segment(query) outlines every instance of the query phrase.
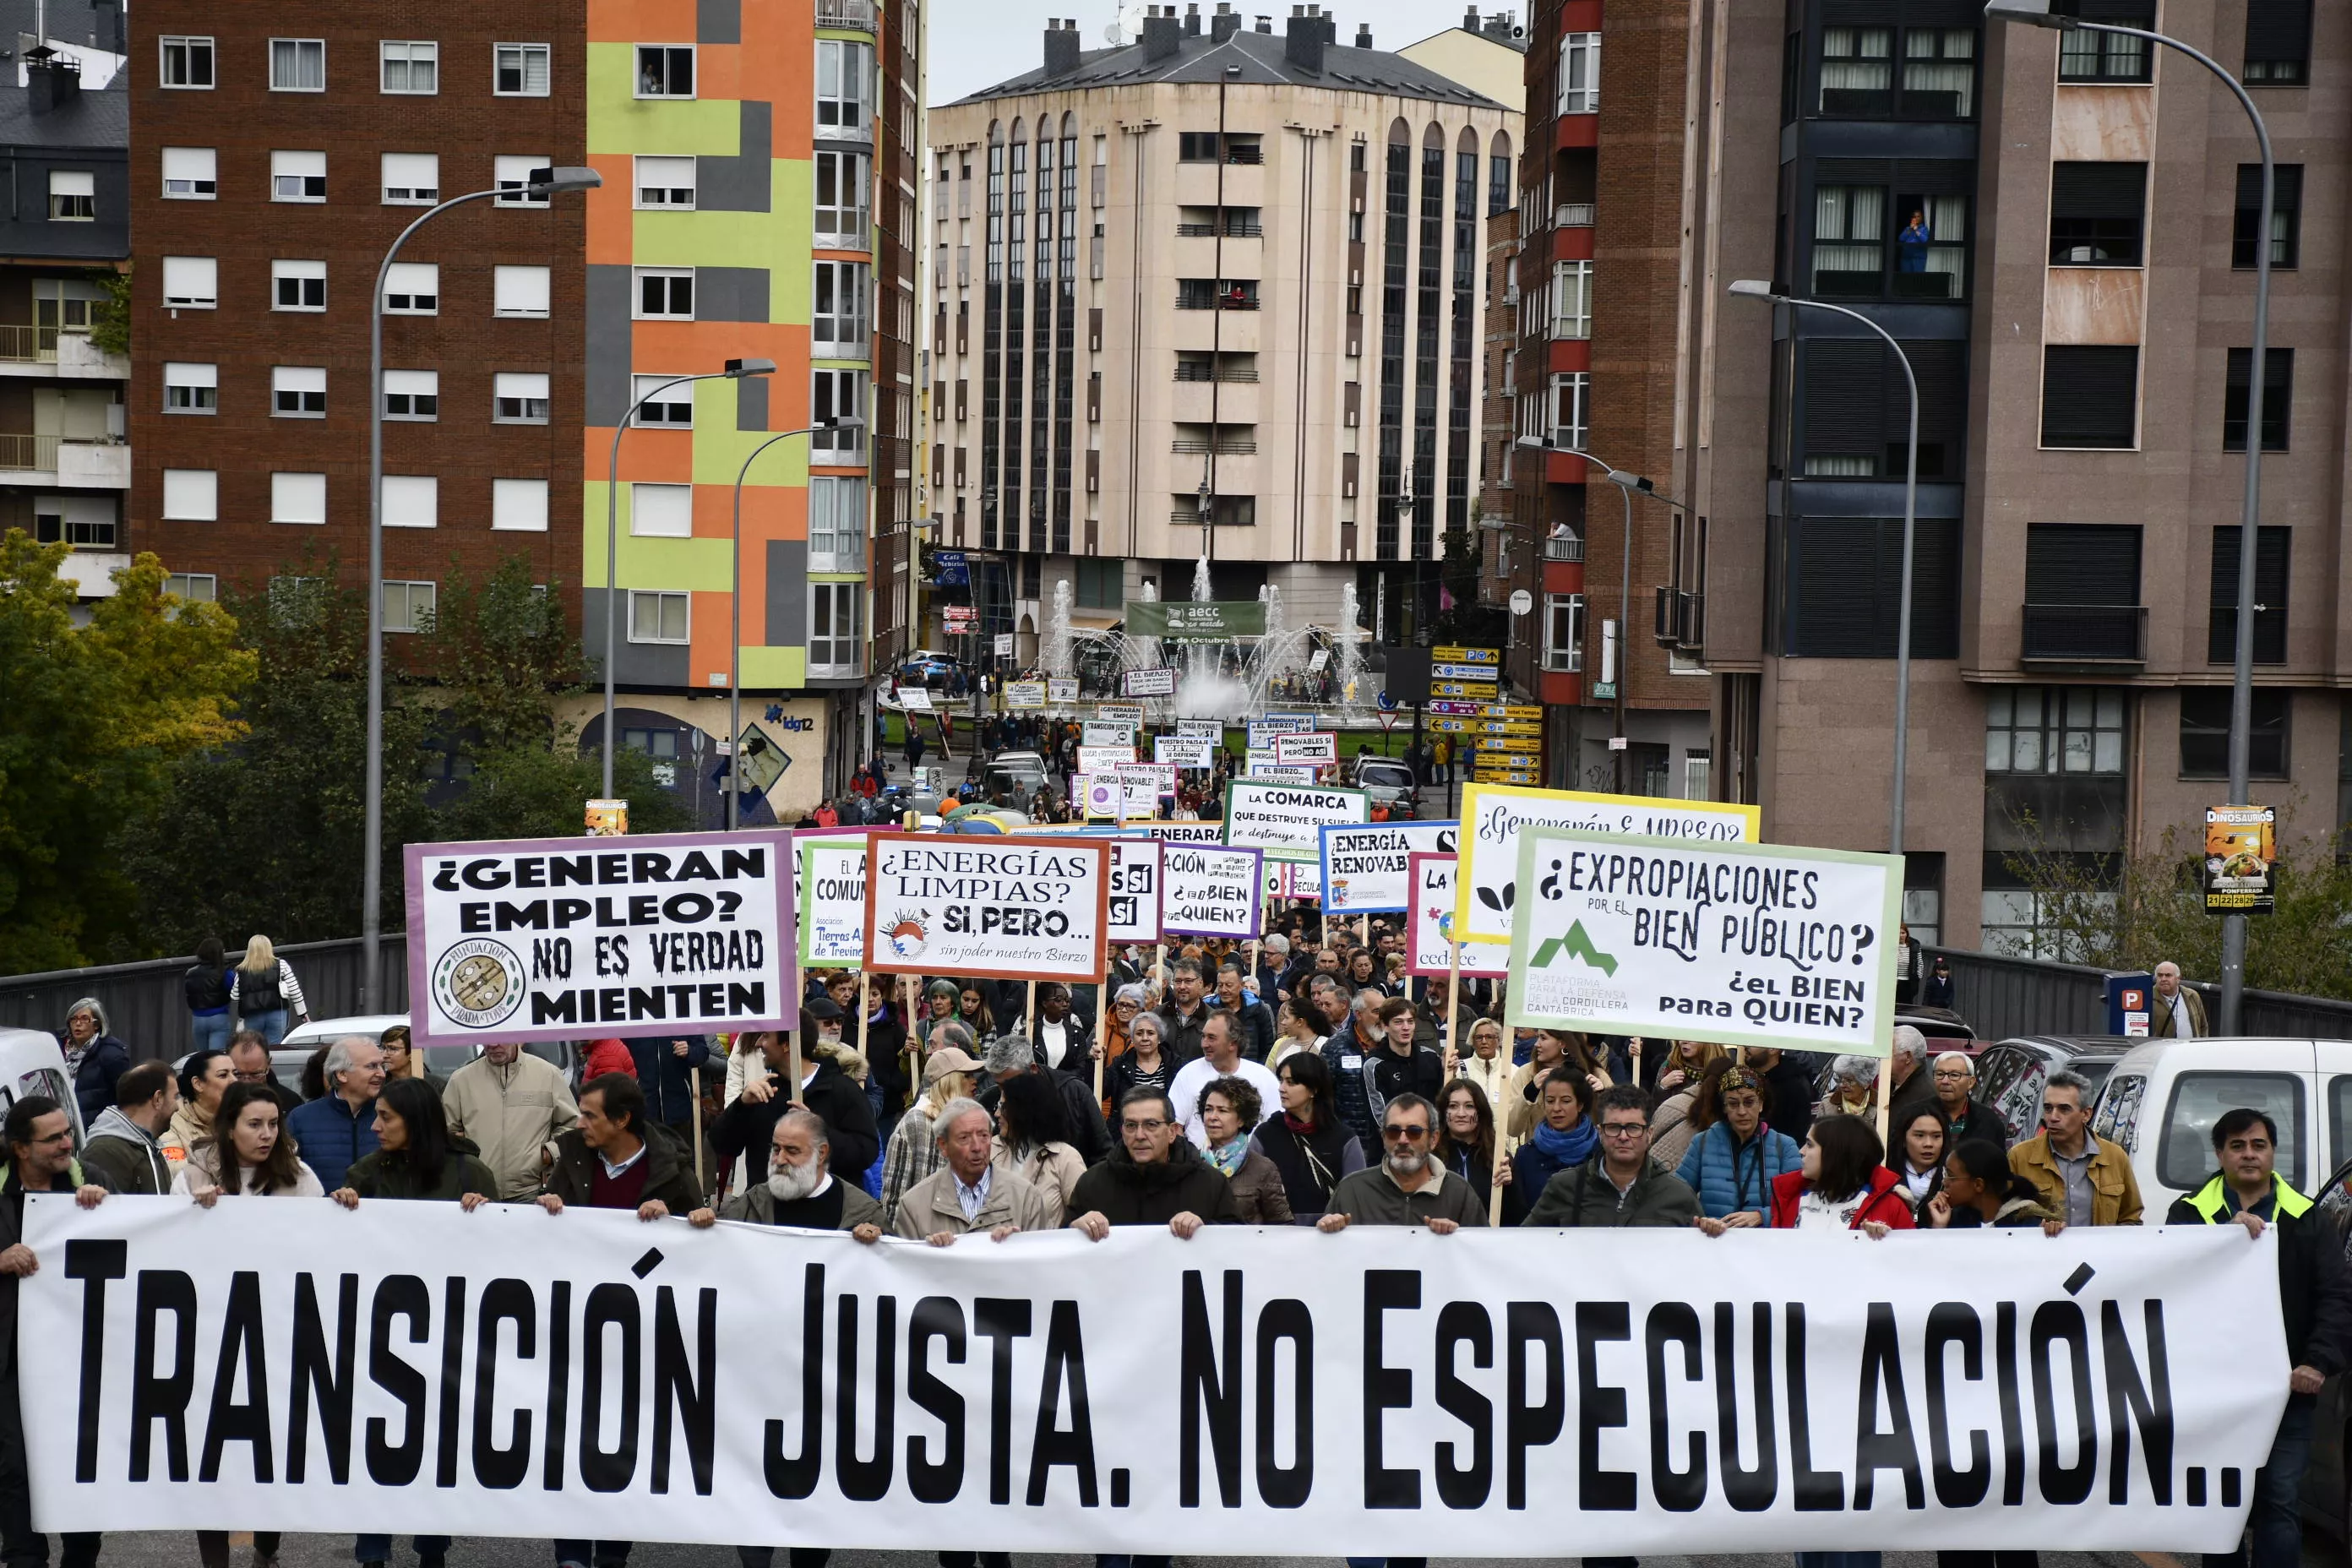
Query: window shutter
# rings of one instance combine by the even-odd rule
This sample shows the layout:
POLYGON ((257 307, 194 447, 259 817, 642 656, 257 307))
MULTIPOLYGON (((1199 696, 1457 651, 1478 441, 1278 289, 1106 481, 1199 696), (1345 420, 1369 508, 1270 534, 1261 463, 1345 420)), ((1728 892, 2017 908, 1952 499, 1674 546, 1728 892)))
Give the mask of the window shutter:
POLYGON ((2053 216, 2101 219, 2138 219, 2144 216, 2147 166, 2144 163, 2107 162, 2058 162, 2052 166, 2052 210, 2053 216))
MULTIPOLYGON (((2281 212, 2300 209, 2304 167, 2300 164, 2277 164, 2274 169, 2274 209, 2281 212)), ((2257 163, 2239 164, 2235 205, 2240 210, 2251 214, 2258 212, 2261 194, 2261 165, 2257 163)))
POLYGON ((1815 340, 1804 344, 1804 447, 1808 455, 1873 455, 1882 449, 1885 412, 1879 364, 1885 352, 1877 341, 1815 340))
MULTIPOLYGON (((2256 612, 2252 660, 2259 665, 2284 663, 2291 527, 2264 525, 2259 529, 2256 563, 2256 612)), ((2236 619, 2241 527, 2233 524, 2214 527, 2210 592, 2209 664, 2234 664, 2236 619)))
POLYGON ((2042 395, 2042 443, 2045 447, 2127 448, 2136 445, 2137 414, 2137 346, 2046 345, 2042 395))
POLYGON ((1871 657, 1875 640, 1874 633, 1877 520, 1804 518, 1795 523, 1792 556, 1793 583, 1789 601, 1793 612, 1791 653, 1797 657, 1842 658, 1871 657))
POLYGON ((2298 60, 2307 58, 2312 28, 2312 0, 2247 0, 2245 58, 2264 61, 2298 60))
POLYGON ((2038 523, 2028 525, 2025 600, 2030 604, 2137 605, 2139 602, 2142 530, 2138 525, 2038 523))

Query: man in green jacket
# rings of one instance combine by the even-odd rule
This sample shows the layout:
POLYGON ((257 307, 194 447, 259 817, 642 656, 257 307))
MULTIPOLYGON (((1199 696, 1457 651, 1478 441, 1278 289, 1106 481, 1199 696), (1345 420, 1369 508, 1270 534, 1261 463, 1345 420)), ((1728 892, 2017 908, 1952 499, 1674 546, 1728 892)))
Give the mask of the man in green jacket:
POLYGON ((1638 1087, 1622 1084, 1601 1092, 1592 1110, 1600 1141, 1600 1157, 1553 1176, 1521 1225, 1525 1227, 1688 1227, 1702 1213, 1698 1196, 1687 1184, 1650 1159, 1650 1114, 1647 1095, 1638 1087))
POLYGON ((1488 1223, 1484 1201, 1460 1178, 1448 1176, 1433 1146, 1435 1114, 1431 1100, 1408 1091, 1386 1101, 1381 1127, 1384 1155, 1380 1164, 1345 1175, 1333 1188, 1328 1210, 1317 1222, 1317 1229, 1336 1234, 1352 1223, 1393 1226, 1425 1224, 1433 1234, 1450 1234, 1465 1226, 1484 1226, 1488 1223))

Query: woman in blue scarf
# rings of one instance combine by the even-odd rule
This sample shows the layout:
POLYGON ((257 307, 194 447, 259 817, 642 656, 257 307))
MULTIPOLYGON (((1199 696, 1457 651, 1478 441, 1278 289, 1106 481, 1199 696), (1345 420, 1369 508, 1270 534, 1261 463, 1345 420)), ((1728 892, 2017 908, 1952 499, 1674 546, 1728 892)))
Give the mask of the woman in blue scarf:
POLYGON ((1531 1133, 1512 1158, 1512 1179, 1505 1197, 1506 1225, 1519 1225, 1552 1175, 1583 1163, 1595 1154, 1599 1136, 1588 1115, 1593 1091, 1587 1075, 1572 1067, 1562 1067, 1549 1073, 1541 1082, 1538 1099, 1538 1118, 1531 1133))

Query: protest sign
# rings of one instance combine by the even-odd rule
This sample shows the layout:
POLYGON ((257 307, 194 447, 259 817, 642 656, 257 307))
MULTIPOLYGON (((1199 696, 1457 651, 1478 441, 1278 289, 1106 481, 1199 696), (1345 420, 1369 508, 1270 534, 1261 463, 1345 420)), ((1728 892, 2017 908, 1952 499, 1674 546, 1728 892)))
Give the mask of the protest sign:
POLYGON ((1086 816, 1118 818, 1126 815, 1124 792, 1117 772, 1102 772, 1075 775, 1071 794, 1072 798, 1082 803, 1081 809, 1086 816))
POLYGON ((1041 681, 1024 680, 1007 683, 1005 689, 1007 709, 1018 711, 1042 710, 1047 702, 1046 684, 1041 681))
POLYGON ((1106 957, 1108 847, 1098 839, 883 833, 873 836, 868 863, 866 954, 868 969, 894 973, 1096 982, 1102 973, 1106 957))
POLYGON ((1175 790, 1175 770, 1154 763, 1128 763, 1118 766, 1114 771, 1121 783, 1127 805, 1126 816, 1151 816, 1157 814, 1159 798, 1175 790))
POLYGON ((1108 941, 1113 943, 1153 942, 1161 934, 1162 882, 1161 861, 1163 847, 1159 840, 1140 836, 1110 838, 1110 893, 1108 904, 1108 941))
POLYGON ((1176 731, 1179 735, 1203 737, 1218 746, 1223 744, 1225 727, 1223 720, 1189 718, 1177 720, 1176 731))
POLYGON ((1319 831, 1318 857, 1327 913, 1351 915, 1407 910, 1412 882, 1407 857, 1415 852, 1439 853, 1451 858, 1457 850, 1458 825, 1454 822, 1419 822, 1326 826, 1319 831))
MULTIPOLYGON (((1458 861, 1453 854, 1413 852, 1408 857, 1411 896, 1406 922, 1408 971, 1419 976, 1445 976, 1454 973, 1455 963, 1451 939, 1454 911, 1454 884, 1458 861)), ((1461 944, 1458 973, 1465 976, 1497 977, 1507 973, 1507 951, 1491 943, 1461 944)))
POLYGON ((1077 702, 1079 695, 1079 684, 1076 679, 1049 679, 1046 684, 1049 701, 1055 706, 1065 706, 1077 702))
POLYGON ((1276 737, 1281 734, 1305 732, 1314 729, 1315 721, 1308 716, 1268 714, 1248 720, 1247 724, 1247 745, 1252 750, 1272 750, 1276 737))
POLYGON ((1250 779, 1281 784, 1314 784, 1320 770, 1313 766, 1259 761, 1252 761, 1245 769, 1244 776, 1250 779))
POLYGON ((800 963, 804 966, 856 966, 863 963, 866 837, 865 834, 839 835, 794 833, 794 846, 798 858, 795 887, 800 963))
POLYGON ((1595 836, 1532 826, 1519 835, 1518 886, 1529 891, 1515 909, 1509 966, 1509 1022, 1515 1025, 1884 1057, 1890 1039, 1902 879, 1901 857, 1749 844, 1704 845, 1680 838, 1595 836))
POLYGON ((1369 798, 1362 790, 1333 786, 1317 786, 1246 779, 1228 781, 1226 791, 1225 843, 1258 847, 1276 858, 1315 859, 1319 856, 1319 828, 1329 824, 1362 824, 1369 820, 1369 798))
POLYGON ((1124 742, 1116 744, 1089 742, 1079 745, 1076 753, 1076 768, 1081 773, 1108 772, 1119 766, 1134 763, 1134 746, 1124 742))
POLYGON ((1154 736, 1155 759, 1159 763, 1184 769, 1205 770, 1214 766, 1215 742, 1204 737, 1180 734, 1154 736))
POLYGON ((47 1193, 26 1200, 25 1242, 47 1265, 19 1283, 21 1403, 54 1417, 57 1440, 26 1445, 37 1531, 446 1531, 458 1536, 822 1544, 850 1550, 1137 1553, 1182 1542, 1188 1556, 1262 1556, 1272 1540, 1341 1555, 1552 1558, 1883 1550, 2230 1551, 2238 1542, 2288 1393, 2275 1247, 2231 1226, 2074 1227, 2056 1239, 2014 1231, 1710 1239, 1692 1230, 1520 1230, 1212 1226, 1181 1241, 1161 1226, 1117 1226, 1098 1244, 1066 1227, 945 1247, 594 1210, 399 1202, 234 1204, 115 1195, 92 1211, 47 1193))
POLYGON ((1267 899, 1282 899, 1321 903, 1322 885, 1319 867, 1313 862, 1267 860, 1265 864, 1265 890, 1267 899))
POLYGON ((689 1033, 796 1027, 798 1005, 790 837, 779 828, 597 839, 568 838, 406 845, 404 854, 411 1022, 419 1046, 578 1038, 587 1026, 630 1025, 689 1033))
POLYGON ((1223 844, 1223 825, 1221 820, 1207 821, 1169 821, 1150 823, 1146 829, 1152 837, 1166 843, 1223 844))
POLYGON ((1091 746, 1115 746, 1131 749, 1135 741, 1136 728, 1123 721, 1109 721, 1098 720, 1080 721, 1080 744, 1091 746))
POLYGON ((904 685, 899 688, 897 694, 901 710, 908 714, 930 714, 933 710, 931 697, 928 689, 919 686, 904 685))
POLYGON ((1262 855, 1260 850, 1201 845, 1163 846, 1162 867, 1163 895, 1161 930, 1168 934, 1249 939, 1259 936, 1262 925, 1262 855))
POLYGON ((1527 826, 1558 826, 1592 834, 1641 835, 1689 838, 1704 842, 1753 841, 1759 837, 1760 814, 1757 806, 1590 794, 1475 783, 1463 789, 1455 928, 1464 942, 1507 944, 1511 939, 1519 833, 1527 826))
POLYGON ((1283 763, 1331 764, 1339 762, 1337 733, 1330 731, 1278 732, 1274 738, 1276 761, 1283 763))
POLYGON ((1175 671, 1172 667, 1156 666, 1124 670, 1121 679, 1121 695, 1130 698, 1142 698, 1172 696, 1175 690, 1175 671))
POLYGON ((1131 735, 1144 725, 1146 714, 1144 706, 1140 703, 1102 702, 1097 705, 1096 718, 1100 722, 1122 725, 1131 735))

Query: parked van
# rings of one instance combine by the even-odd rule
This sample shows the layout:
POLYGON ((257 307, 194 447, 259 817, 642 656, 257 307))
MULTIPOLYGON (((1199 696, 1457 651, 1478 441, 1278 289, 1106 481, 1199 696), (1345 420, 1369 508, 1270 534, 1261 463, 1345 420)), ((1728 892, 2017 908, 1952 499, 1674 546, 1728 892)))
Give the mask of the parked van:
POLYGON ((2099 1100, 2093 1130, 2128 1151, 2151 1222, 2158 1221, 2174 1200, 2200 1187, 2218 1167, 2210 1143, 2210 1131, 2224 1111, 2242 1107, 2266 1112, 2279 1127, 2276 1169, 2299 1191, 2309 1194, 2352 1154, 2352 1041, 2276 1038, 2197 1038, 2150 1042, 2133 1048, 2114 1064, 2099 1100))
POLYGON ((0 1121, 20 1098, 41 1094, 58 1100, 69 1115, 77 1152, 83 1146, 86 1132, 58 1037, 44 1031, 0 1027, 0 1121))

